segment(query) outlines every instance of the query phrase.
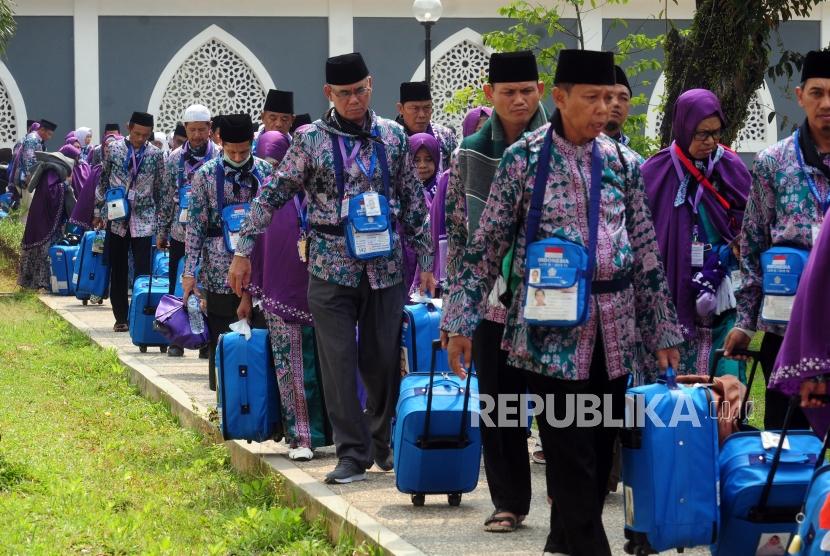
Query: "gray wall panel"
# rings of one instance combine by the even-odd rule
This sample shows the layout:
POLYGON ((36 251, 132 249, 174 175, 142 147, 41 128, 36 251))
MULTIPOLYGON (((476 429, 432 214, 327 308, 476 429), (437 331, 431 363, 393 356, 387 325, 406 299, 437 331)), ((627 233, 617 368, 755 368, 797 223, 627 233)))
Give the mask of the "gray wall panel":
MULTIPOLYGON (((73 22, 71 17, 16 17, 17 32, 8 44, 4 61, 16 81, 24 100, 28 119, 46 118, 59 125, 55 138, 46 145, 48 149, 55 150, 63 144, 62 139, 66 132, 76 127, 74 119, 74 102, 73 22)), ((25 128, 25 121, 19 124, 25 128)))
POLYGON ((211 25, 216 24, 244 44, 254 53, 269 73, 277 87, 295 91, 295 109, 299 112, 308 112, 315 116, 323 112, 327 105, 322 93, 324 62, 328 52, 328 31, 326 18, 275 18, 155 17, 101 17, 99 21, 100 43, 101 122, 115 121, 124 122, 133 110, 145 110, 157 80, 166 65, 185 43, 211 25))

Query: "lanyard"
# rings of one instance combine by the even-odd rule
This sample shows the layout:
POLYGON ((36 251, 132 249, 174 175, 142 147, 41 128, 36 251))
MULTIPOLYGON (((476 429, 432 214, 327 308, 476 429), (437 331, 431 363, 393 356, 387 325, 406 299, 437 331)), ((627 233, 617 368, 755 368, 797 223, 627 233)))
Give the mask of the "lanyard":
POLYGON ((129 185, 133 186, 137 178, 146 153, 146 143, 139 149, 139 153, 138 159, 131 143, 130 143, 126 137, 125 140, 129 157, 125 161, 125 172, 129 171, 130 177, 129 185))
MULTIPOLYGON (((675 142, 673 150, 678 159, 694 178, 713 195, 726 211, 730 210, 730 204, 717 190, 712 184, 694 165, 685 155, 675 142)), ((696 195, 695 210, 697 212, 697 204, 700 200, 701 194, 696 195)))
POLYGON ((830 207, 830 189, 824 201, 820 196, 816 182, 812 174, 806 171, 803 161, 803 157, 800 146, 800 129, 794 133, 794 141, 797 159, 800 169, 807 179, 809 187, 811 191, 818 203, 822 213, 823 214, 827 212, 828 207, 830 207))
POLYGON ((205 155, 197 161, 197 163, 191 166, 189 162, 186 163, 186 159, 189 158, 190 146, 188 142, 183 150, 179 159, 177 180, 179 189, 184 186, 185 178, 185 172, 192 175, 192 173, 199 169, 205 162, 212 159, 214 154, 214 149, 212 141, 208 140, 206 151, 205 155))
MULTIPOLYGON (((224 189, 225 181, 225 176, 224 165, 221 160, 217 165, 215 176, 216 180, 216 187, 217 207, 221 217, 221 212, 225 207, 224 203, 225 199, 224 189)), ((255 164, 250 175, 254 179, 253 192, 251 196, 251 201, 256 195, 262 180, 255 164)), ((239 184, 240 186, 251 187, 246 185, 239 184)))
MULTIPOLYGON (((342 205, 345 194, 345 186, 344 163, 343 153, 345 152, 345 146, 341 149, 333 148, 333 159, 335 178, 340 205, 342 205)), ((388 197, 390 188, 390 175, 389 171, 385 145, 382 143, 377 143, 373 142, 373 159, 378 158, 380 165, 384 190, 383 194, 388 197)), ((334 133, 330 133, 332 144, 340 140, 334 133)), ((378 136, 376 127, 373 131, 378 136)))
POLYGON ((374 148, 373 148, 370 160, 370 165, 368 170, 359 155, 359 151, 361 144, 360 140, 356 140, 353 148, 350 154, 347 154, 347 147, 345 138, 340 136, 338 140, 341 155, 344 161, 345 168, 350 168, 352 164, 356 162, 359 168, 367 178, 371 179, 375 171, 377 163, 377 154, 374 148))
POLYGON ((298 223, 302 232, 306 232, 308 228, 308 222, 307 207, 306 203, 299 200, 298 195, 294 195, 294 203, 297 213, 298 219, 298 223))

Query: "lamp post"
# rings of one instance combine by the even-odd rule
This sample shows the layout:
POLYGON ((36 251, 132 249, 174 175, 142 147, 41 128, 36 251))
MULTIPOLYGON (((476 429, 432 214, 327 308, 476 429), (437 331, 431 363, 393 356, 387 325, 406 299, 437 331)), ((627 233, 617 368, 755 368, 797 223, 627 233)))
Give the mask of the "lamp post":
POLYGON ((431 88, 431 28, 440 18, 442 14, 443 8, 440 0, 415 0, 412 7, 413 14, 417 21, 423 25, 425 30, 425 81, 431 88))

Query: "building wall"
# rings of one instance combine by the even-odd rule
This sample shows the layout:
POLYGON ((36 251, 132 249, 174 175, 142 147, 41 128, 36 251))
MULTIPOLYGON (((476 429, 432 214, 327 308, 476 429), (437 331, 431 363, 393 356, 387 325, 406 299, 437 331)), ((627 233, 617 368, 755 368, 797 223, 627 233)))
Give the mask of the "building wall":
MULTIPOLYGON (((25 103, 27 118, 32 119, 44 118, 59 124, 57 132, 49 147, 58 147, 63 143, 56 138, 75 128, 74 114, 75 92, 74 86, 73 31, 72 17, 47 17, 16 17, 18 29, 9 43, 3 60, 16 82, 25 103)), ((20 128, 25 128, 25 121, 18 123, 20 128)))

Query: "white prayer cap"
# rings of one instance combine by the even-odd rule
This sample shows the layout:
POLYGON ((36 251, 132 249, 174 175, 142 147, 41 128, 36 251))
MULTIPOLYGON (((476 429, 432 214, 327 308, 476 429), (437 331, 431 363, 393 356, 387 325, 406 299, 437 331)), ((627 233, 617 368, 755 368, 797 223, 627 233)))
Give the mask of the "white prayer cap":
POLYGON ((199 104, 195 104, 188 107, 184 112, 182 119, 183 123, 194 122, 211 122, 211 115, 210 111, 206 106, 199 104))

